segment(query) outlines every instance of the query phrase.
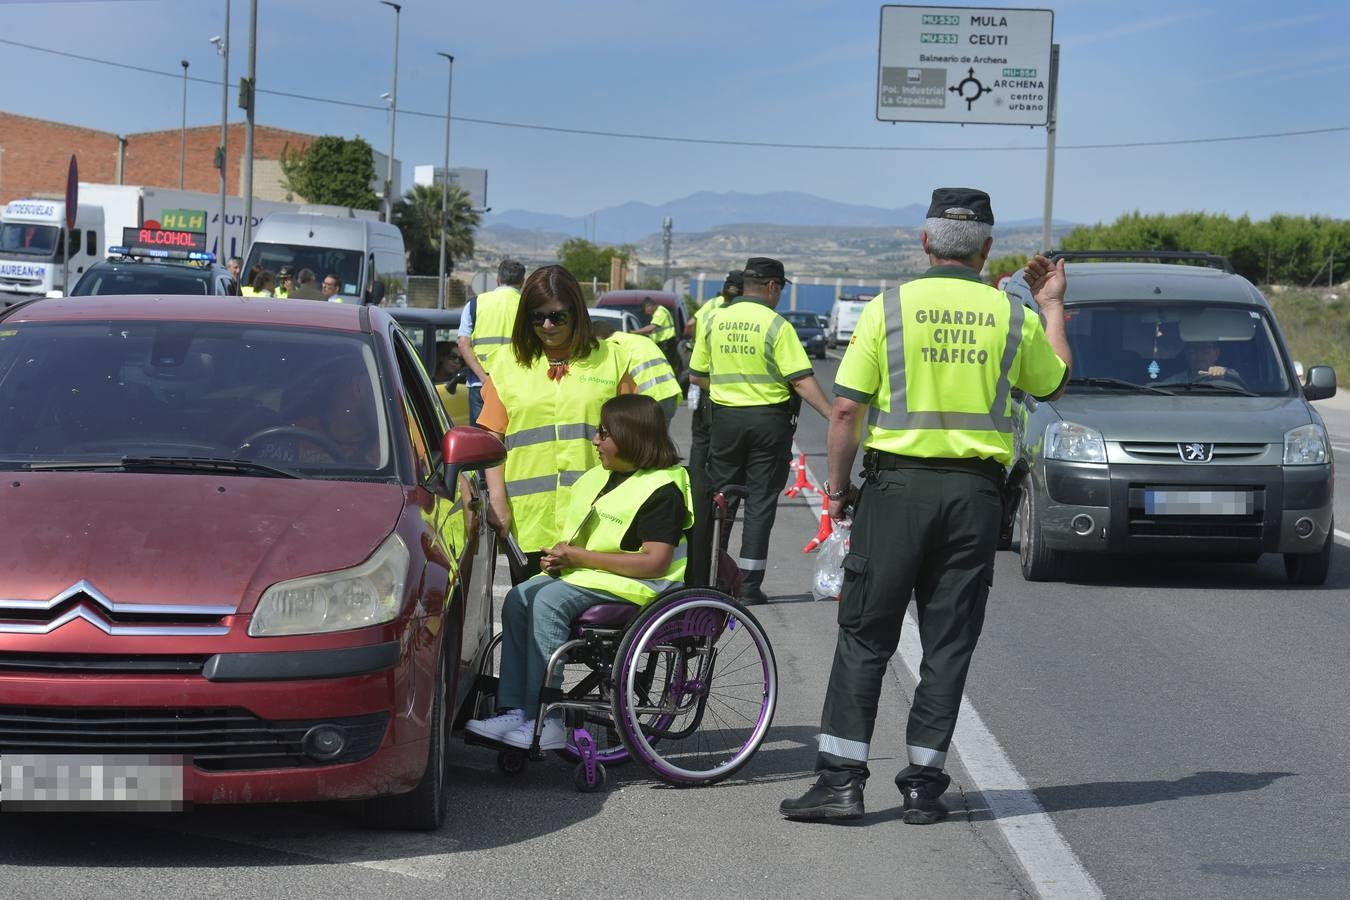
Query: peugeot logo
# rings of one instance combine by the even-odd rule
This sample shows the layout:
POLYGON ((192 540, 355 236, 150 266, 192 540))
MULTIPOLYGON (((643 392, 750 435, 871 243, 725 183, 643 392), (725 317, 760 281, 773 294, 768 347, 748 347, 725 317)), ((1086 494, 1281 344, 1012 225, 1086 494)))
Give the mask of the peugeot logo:
POLYGON ((1213 455, 1214 443, 1189 442, 1191 443, 1178 443, 1179 454, 1184 463, 1206 463, 1211 461, 1213 455))

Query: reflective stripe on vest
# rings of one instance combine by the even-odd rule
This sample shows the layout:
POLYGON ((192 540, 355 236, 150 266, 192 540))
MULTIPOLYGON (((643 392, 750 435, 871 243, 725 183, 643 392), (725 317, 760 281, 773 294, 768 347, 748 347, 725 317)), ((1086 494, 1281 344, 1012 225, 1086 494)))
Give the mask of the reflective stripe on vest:
POLYGON ((569 490, 584 473, 599 462, 591 441, 600 420, 600 407, 617 393, 628 359, 611 344, 601 341, 598 350, 588 357, 570 362, 569 373, 558 382, 547 378, 548 362, 542 357, 526 370, 512 356, 501 356, 490 377, 509 418, 504 437, 508 452, 503 475, 512 514, 512 532, 523 551, 532 552, 550 547, 560 539, 569 490))
POLYGON ((621 332, 616 332, 606 339, 613 343, 629 356, 628 374, 636 384, 638 392, 659 401, 669 398, 679 398, 683 393, 674 373, 660 348, 647 336, 621 332))
POLYGON ((519 290, 510 286, 502 286, 478 295, 476 312, 470 337, 475 355, 485 367, 491 356, 504 345, 510 344, 512 334, 519 305, 519 290))
MULTIPOLYGON (((673 484, 680 489, 684 501, 685 513, 681 528, 686 531, 692 524, 692 502, 687 471, 681 466, 635 472, 605 495, 598 496, 612 473, 598 465, 583 475, 573 489, 563 527, 563 536, 578 535, 571 543, 595 552, 624 553, 622 542, 634 518, 653 493, 667 484, 673 484)), ((659 578, 639 579, 590 568, 564 570, 561 579, 578 587, 603 591, 638 605, 645 605, 665 591, 683 582, 686 566, 687 548, 683 534, 673 556, 669 567, 659 578)))

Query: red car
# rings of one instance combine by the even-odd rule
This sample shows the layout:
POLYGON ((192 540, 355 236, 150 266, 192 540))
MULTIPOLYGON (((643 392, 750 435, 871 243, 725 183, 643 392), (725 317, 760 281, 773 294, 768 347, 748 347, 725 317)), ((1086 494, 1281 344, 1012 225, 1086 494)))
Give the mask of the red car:
POLYGON ((367 798, 370 818, 405 827, 438 828, 447 811, 446 740, 490 635, 494 545, 473 471, 501 462, 506 449, 486 431, 451 427, 412 345, 386 312, 368 306, 207 297, 87 297, 39 300, 0 311, 0 486, 0 783, 5 807, 149 806, 367 798), (77 769, 95 755, 103 766, 81 785, 77 769))

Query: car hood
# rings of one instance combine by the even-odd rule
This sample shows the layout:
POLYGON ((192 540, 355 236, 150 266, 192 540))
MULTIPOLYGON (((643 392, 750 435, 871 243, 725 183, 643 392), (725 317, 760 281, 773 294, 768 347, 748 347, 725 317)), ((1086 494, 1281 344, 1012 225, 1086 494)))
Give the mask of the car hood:
POLYGON ((1286 431, 1313 421, 1305 401, 1297 397, 1258 397, 1195 395, 1182 396, 1099 394, 1076 393, 1063 396, 1053 402, 1056 413, 1063 419, 1097 429, 1107 441, 1186 441, 1260 443, 1278 443, 1286 431))
POLYGON ((393 530, 402 509, 403 490, 399 485, 317 480, 98 472, 6 473, 0 518, 0 599, 48 600, 84 580, 117 604, 229 606, 249 613, 263 590, 277 581, 350 567, 362 562, 393 530))

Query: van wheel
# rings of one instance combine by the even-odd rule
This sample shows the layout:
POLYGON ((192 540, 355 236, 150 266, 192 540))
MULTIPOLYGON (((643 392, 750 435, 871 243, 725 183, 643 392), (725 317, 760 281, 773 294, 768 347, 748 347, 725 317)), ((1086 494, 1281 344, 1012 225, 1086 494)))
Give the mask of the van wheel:
POLYGON ((1286 574, 1290 583, 1295 585, 1312 586, 1324 585, 1328 575, 1334 534, 1334 523, 1329 527, 1327 537, 1321 550, 1310 554, 1284 554, 1284 562, 1286 574))
POLYGON ((1043 538, 1043 527, 1036 501, 1036 490, 1033 480, 1028 478, 1022 489, 1017 518, 1020 535, 1019 555, 1022 574, 1027 581, 1046 581, 1063 579, 1066 567, 1066 554, 1046 547, 1043 538))

